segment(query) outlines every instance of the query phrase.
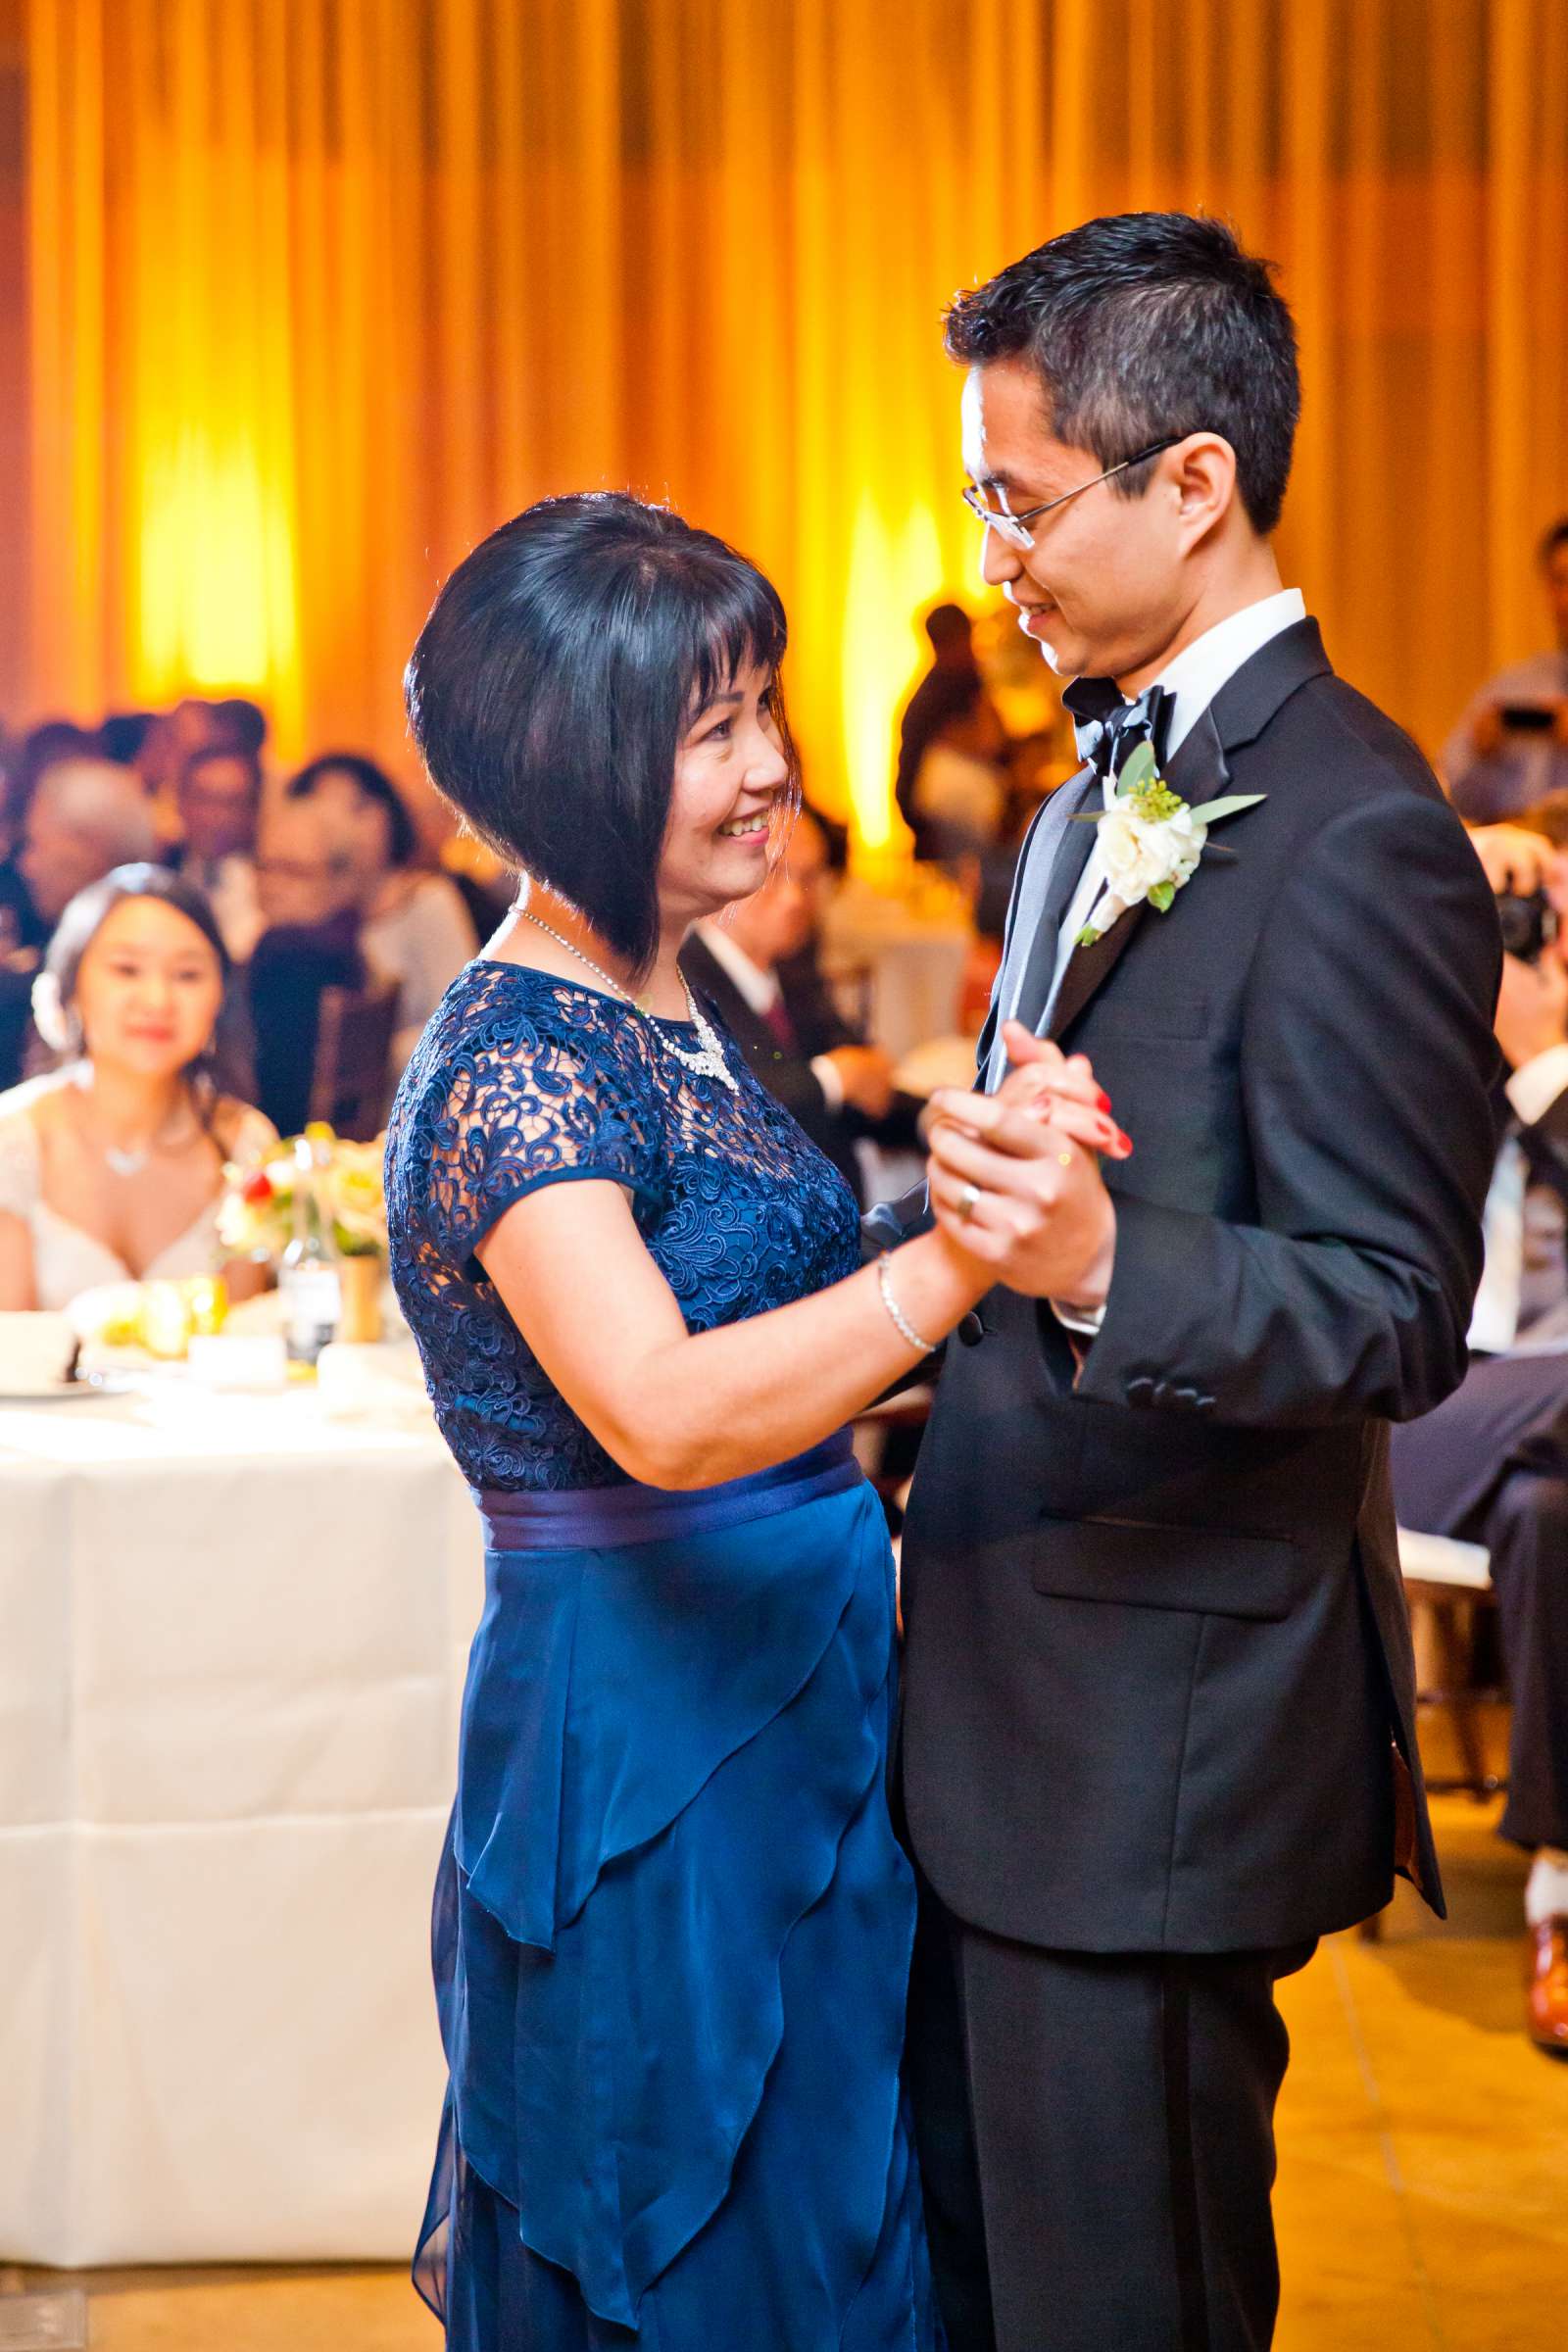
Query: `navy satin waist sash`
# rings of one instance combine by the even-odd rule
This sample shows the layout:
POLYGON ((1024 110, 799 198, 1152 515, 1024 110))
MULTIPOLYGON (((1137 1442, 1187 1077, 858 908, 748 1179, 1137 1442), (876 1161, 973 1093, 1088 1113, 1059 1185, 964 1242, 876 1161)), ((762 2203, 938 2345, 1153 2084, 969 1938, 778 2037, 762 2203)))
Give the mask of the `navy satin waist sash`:
POLYGON ((483 1520, 487 1548, 506 1551, 598 1547, 684 1538, 760 1519, 859 1484, 862 1474, 854 1456, 851 1432, 846 1428, 808 1451, 770 1468, 699 1490, 663 1490, 634 1482, 615 1487, 543 1492, 471 1491, 483 1520))

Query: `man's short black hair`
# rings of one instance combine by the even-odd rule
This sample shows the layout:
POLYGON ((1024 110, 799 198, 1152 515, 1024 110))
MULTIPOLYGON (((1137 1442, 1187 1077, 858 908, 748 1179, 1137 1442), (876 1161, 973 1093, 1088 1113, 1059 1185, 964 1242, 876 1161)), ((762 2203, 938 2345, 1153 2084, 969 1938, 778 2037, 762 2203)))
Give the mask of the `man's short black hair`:
POLYGON ((695 718, 749 663, 774 673, 784 655, 788 626, 778 593, 754 564, 716 536, 626 494, 598 492, 541 501, 497 530, 459 565, 440 592, 408 664, 405 686, 411 727, 433 783, 484 843, 564 896, 639 973, 651 966, 659 937, 657 881, 679 746, 695 718))
MULTIPOLYGON (((980 287, 956 295, 946 318, 947 349, 966 366, 1025 356, 1040 373, 1052 433, 1110 467, 1152 444, 1206 430, 1223 436, 1236 452, 1239 494, 1255 530, 1265 536, 1277 526, 1289 475, 1301 396, 1292 313, 1273 283, 1272 266, 1244 252, 1230 226, 1218 220, 1183 214, 1138 213, 1095 219, 1047 242, 980 287)), ((1111 489, 1132 498, 1148 487, 1151 466, 1117 475, 1111 489)))
POLYGON ((1564 515, 1552 522, 1542 536, 1538 552, 1538 559, 1543 568, 1548 564, 1558 548, 1568 542, 1568 515, 1564 515))

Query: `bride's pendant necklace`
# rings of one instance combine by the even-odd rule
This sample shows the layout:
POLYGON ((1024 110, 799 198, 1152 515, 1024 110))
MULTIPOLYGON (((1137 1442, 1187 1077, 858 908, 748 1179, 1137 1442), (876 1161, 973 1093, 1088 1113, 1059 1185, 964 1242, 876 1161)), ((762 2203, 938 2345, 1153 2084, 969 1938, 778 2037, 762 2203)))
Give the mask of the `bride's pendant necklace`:
POLYGON ((670 1035, 664 1022, 642 1006, 617 981, 579 947, 525 906, 516 910, 596 975, 615 997, 643 1014, 660 1034, 661 1042, 691 1074, 716 1080, 733 1092, 738 1092, 738 1082, 726 1061, 719 1038, 700 1008, 684 972, 678 972, 691 1019, 700 1042, 696 1050, 682 1046, 670 1035))
POLYGON ((187 1118, 179 1108, 175 1110, 173 1135, 168 1132, 170 1122, 166 1120, 164 1129, 134 1146, 122 1146, 90 1135, 92 1123, 90 1113, 82 1123, 86 1126, 90 1143, 100 1152, 105 1164, 114 1175, 126 1181, 141 1175, 149 1165, 155 1150, 174 1150, 185 1141, 187 1118))

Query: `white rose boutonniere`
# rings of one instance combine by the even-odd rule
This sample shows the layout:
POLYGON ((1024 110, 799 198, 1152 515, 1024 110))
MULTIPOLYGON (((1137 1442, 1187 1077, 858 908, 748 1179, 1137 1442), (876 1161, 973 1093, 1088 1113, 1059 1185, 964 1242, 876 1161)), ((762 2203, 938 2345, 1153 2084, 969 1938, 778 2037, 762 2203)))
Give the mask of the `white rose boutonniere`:
POLYGON ((1132 907, 1146 901, 1159 912, 1168 912, 1177 893, 1197 870, 1212 824, 1261 802, 1266 795, 1228 796, 1193 808, 1158 776, 1153 749, 1145 743, 1132 751, 1117 777, 1115 799, 1103 811, 1083 813, 1073 821, 1097 824, 1105 886, 1075 945, 1091 948, 1132 907))

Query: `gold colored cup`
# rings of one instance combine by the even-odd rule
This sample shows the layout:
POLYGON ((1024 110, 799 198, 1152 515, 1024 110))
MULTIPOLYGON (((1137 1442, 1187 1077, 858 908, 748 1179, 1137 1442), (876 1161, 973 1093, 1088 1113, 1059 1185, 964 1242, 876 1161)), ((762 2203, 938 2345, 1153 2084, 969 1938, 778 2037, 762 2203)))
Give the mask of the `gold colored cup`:
POLYGON ((337 1261, 341 1293, 341 1312, 337 1335, 340 1341, 357 1344, 377 1343, 383 1336, 381 1301, 382 1263, 378 1254, 345 1255, 337 1261))

